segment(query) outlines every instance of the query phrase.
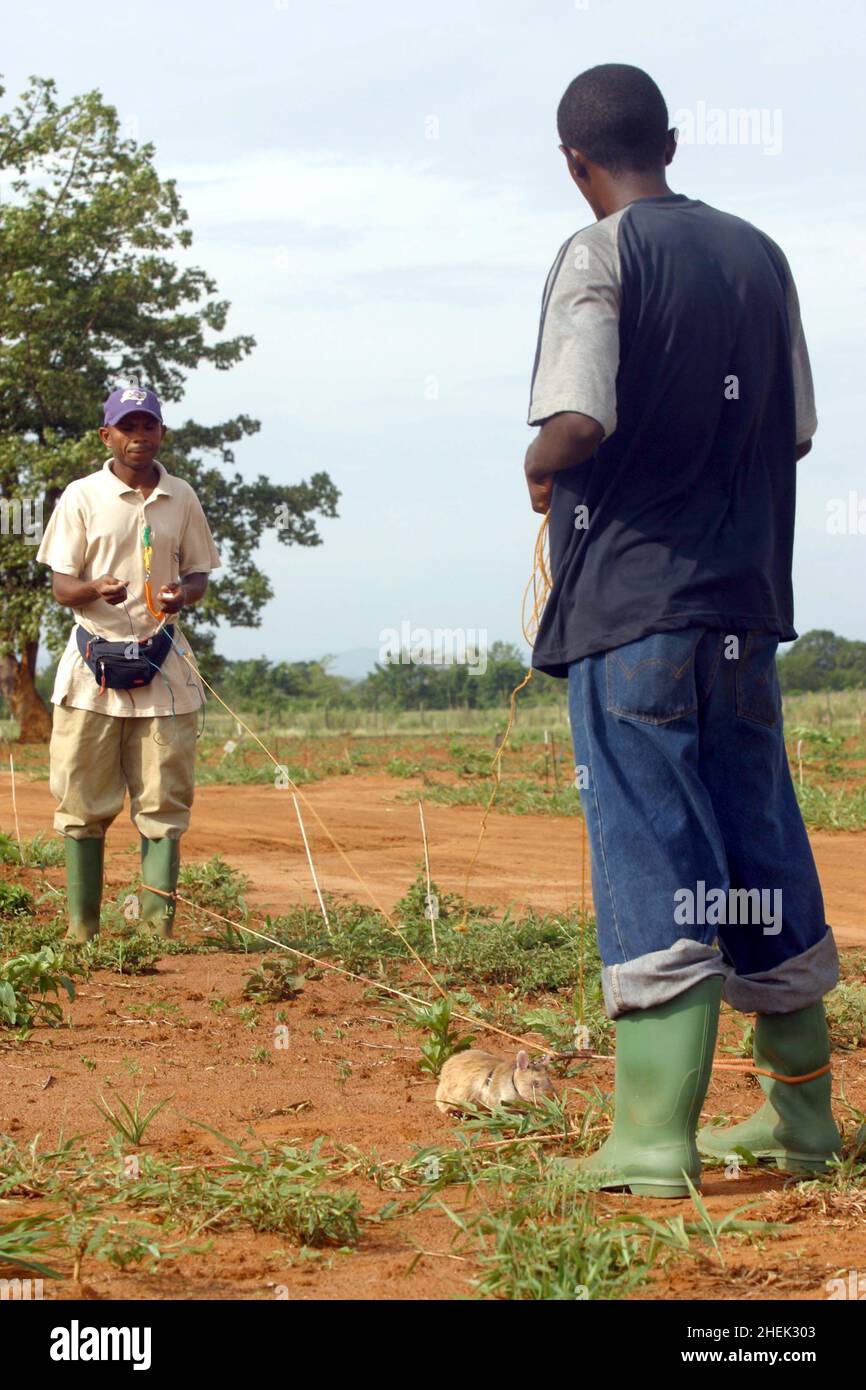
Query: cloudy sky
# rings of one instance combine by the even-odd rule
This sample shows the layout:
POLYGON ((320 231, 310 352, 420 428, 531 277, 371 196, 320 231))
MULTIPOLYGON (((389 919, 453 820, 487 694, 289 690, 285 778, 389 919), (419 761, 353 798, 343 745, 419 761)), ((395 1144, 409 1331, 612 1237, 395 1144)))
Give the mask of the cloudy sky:
POLYGON ((211 422, 244 412, 262 419, 262 432, 238 451, 239 470, 291 483, 324 468, 342 491, 339 519, 320 523, 324 544, 313 551, 266 544, 260 556, 278 591, 259 628, 220 637, 225 654, 293 660, 378 648, 380 631, 401 625, 486 630, 490 639, 520 640, 519 608, 537 526, 522 479, 528 388, 543 280, 560 243, 591 219, 556 150, 555 112, 560 93, 577 72, 602 61, 638 63, 656 78, 684 134, 670 178, 672 188, 752 220, 783 245, 797 280, 816 384, 820 433, 801 469, 795 575, 797 629, 822 627, 866 639, 866 535, 828 533, 828 506, 855 490, 865 500, 863 447, 854 416, 863 391, 864 232, 861 5, 780 0, 646 4, 644 0, 369 0, 365 4, 328 0, 152 0, 146 9, 44 0, 7 17, 3 59, 8 101, 31 73, 54 76, 64 96, 96 87, 116 106, 130 134, 156 145, 158 168, 178 180, 195 236, 194 259, 214 275, 233 307, 228 328, 257 337, 253 357, 229 374, 198 371, 177 414, 211 422), (758 111, 746 130, 728 112, 758 111))

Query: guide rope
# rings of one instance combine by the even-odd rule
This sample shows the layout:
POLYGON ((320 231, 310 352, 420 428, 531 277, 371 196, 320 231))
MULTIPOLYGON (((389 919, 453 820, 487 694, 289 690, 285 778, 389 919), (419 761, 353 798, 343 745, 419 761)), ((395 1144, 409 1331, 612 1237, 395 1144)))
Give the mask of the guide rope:
MULTIPOLYGON (((429 1001, 371 979, 349 969, 300 950, 241 923, 236 922, 174 891, 162 890, 142 882, 142 889, 187 906, 231 926, 237 931, 245 932, 276 947, 326 970, 343 975, 366 986, 403 999, 429 1009, 429 1001)), ((452 1010, 451 1016, 480 1030, 493 1033, 524 1046, 549 1054, 550 1049, 511 1033, 481 1019, 452 1010)))
MULTIPOLYGON (((303 802, 352 874, 365 890, 373 903, 410 954, 442 996, 447 998, 447 993, 421 956, 410 943, 393 917, 381 904, 373 890, 334 837, 314 806, 275 755, 241 717, 219 694, 203 675, 197 665, 190 657, 188 648, 179 646, 173 637, 168 636, 172 646, 196 676, 222 706, 261 748, 293 791, 303 802)), ((136 595, 131 594, 136 601, 142 602, 136 595)))
MULTIPOLYGON (((336 840, 315 808, 265 743, 240 717, 205 678, 186 650, 181 648, 170 638, 172 645, 203 685, 258 745, 305 804, 330 842, 380 913, 444 999, 448 994, 389 913, 383 908, 371 887, 336 840)), ((530 646, 534 645, 544 608, 552 588, 549 554, 549 513, 545 513, 535 541, 532 573, 524 591, 521 617, 523 634, 530 646), (531 610, 527 618, 527 604, 531 594, 531 610)), ((306 953, 202 906, 182 895, 142 884, 143 889, 188 906, 325 969, 426 1008, 429 1002, 306 953)), ((493 760, 494 788, 483 815, 478 843, 467 873, 464 889, 463 916, 459 929, 466 930, 468 881, 479 852, 490 810, 494 804, 501 780, 501 758, 514 723, 517 696, 528 684, 533 674, 532 667, 512 692, 506 729, 493 760)), ((717 1058, 712 1069, 759 1075, 788 1084, 802 1084, 826 1074, 832 1069, 830 1064, 802 1076, 789 1077, 757 1066, 747 1060, 717 1058)), ((452 1010, 452 1016, 482 1031, 493 1033, 534 1051, 551 1055, 547 1047, 474 1017, 452 1010)), ((144 527, 143 537, 146 608, 163 624, 169 615, 154 608, 149 583, 152 556, 150 527, 144 527)), ((570 1058, 581 1060, 615 1061, 614 1056, 578 1050, 553 1054, 552 1060, 570 1058)), ((582 959, 583 921, 581 931, 581 977, 580 1020, 584 1012, 582 959)))
MULTIPOLYGON (((548 536, 549 513, 545 513, 537 534, 534 549, 532 574, 524 590, 521 607, 521 626, 524 637, 531 648, 534 644, 543 611, 551 588, 548 536), (532 610, 527 619, 527 605, 531 592, 532 598, 532 610)), ((477 843, 466 872, 463 893, 463 912, 459 929, 465 931, 467 926, 469 881, 480 851, 486 828, 488 816, 497 798, 501 782, 502 758, 515 722, 517 696, 529 683, 534 673, 531 666, 526 675, 511 693, 508 718, 505 731, 491 763, 491 770, 494 780, 493 789, 482 815, 477 843)))

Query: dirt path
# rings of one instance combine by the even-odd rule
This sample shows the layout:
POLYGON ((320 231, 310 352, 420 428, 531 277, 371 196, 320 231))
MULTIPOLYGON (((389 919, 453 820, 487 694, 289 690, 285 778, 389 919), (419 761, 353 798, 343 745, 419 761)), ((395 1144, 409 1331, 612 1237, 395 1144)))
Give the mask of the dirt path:
MULTIPOLYGON (((306 1146, 325 1134, 328 1146, 351 1145, 383 1162, 406 1160, 415 1148, 455 1144, 454 1126, 432 1105, 435 1082, 420 1075, 415 1035, 400 1034, 356 984, 331 976, 310 983, 288 1006, 263 1005, 259 1026, 252 1032, 239 1017, 248 958, 222 954, 165 956, 153 975, 126 977, 96 972, 67 1011, 72 1029, 37 1029, 25 1045, 0 1051, 0 1130, 22 1145, 40 1134, 42 1148, 62 1134, 85 1134, 89 1151, 102 1153, 110 1130, 93 1104, 101 1094, 131 1099, 144 1087, 147 1106, 168 1099, 149 1131, 142 1153, 182 1154, 189 1164, 211 1165, 229 1152, 201 1123, 249 1146, 257 1140, 306 1146), (254 1055, 272 1034, 278 1009, 288 1020, 290 1046, 264 1060, 254 1055)), ((445 1299, 467 1295, 473 1267, 450 1246, 455 1229, 445 1213, 436 1208, 365 1226, 355 1250, 299 1260, 285 1236, 242 1230, 216 1233, 214 1249, 183 1257, 152 1274, 134 1266, 123 1272, 89 1260, 81 1288, 68 1278, 50 1285, 52 1298, 271 1299, 275 1285, 286 1287, 290 1299, 445 1299)), ((841 1271, 866 1269, 866 1233, 862 1193, 825 1206, 817 1196, 811 1206, 786 1191, 783 1174, 744 1169, 736 1181, 716 1167, 704 1174, 703 1196, 714 1219, 756 1201, 749 1218, 784 1222, 779 1238, 727 1247, 725 1268, 710 1259, 686 1259, 657 1270, 653 1284, 637 1297, 825 1300, 827 1281, 841 1271)), ((746 1079, 715 1074, 703 1114, 743 1117, 756 1107, 756 1095, 746 1079)), ((834 1088, 866 1108, 866 1050, 834 1059, 834 1088)), ((641 1203, 626 1193, 602 1197, 606 1211, 648 1210, 655 1219, 694 1215, 688 1203, 669 1201, 641 1203)), ((418 1190, 383 1191, 359 1171, 349 1180, 367 1214, 379 1212, 390 1201, 409 1202, 418 1190)), ((42 1201, 5 1202, 2 1219, 46 1215, 42 1201)), ((594 1065, 589 1082, 610 1089, 611 1066, 594 1065)), ((462 1187, 440 1194, 453 1211, 461 1210, 467 1195, 462 1187)), ((583 1103, 574 1095, 576 1123, 583 1103)))
MULTIPOLYGON (((191 827, 182 844, 185 861, 200 861, 218 853, 252 880, 249 904, 278 914, 288 903, 315 900, 290 792, 255 786, 205 787, 198 789, 191 827)), ((354 775, 311 784, 304 794, 385 908, 401 897, 422 866, 422 847, 417 803, 399 798, 416 784, 386 777, 354 775)), ((470 882, 470 897, 504 908, 508 903, 558 911, 581 900, 581 820, 542 816, 500 815, 493 811, 470 882)), ((829 920, 841 946, 866 946, 866 833, 813 832, 810 837, 821 877, 829 920)), ((442 889, 462 893, 466 873, 478 840, 481 808, 425 804, 432 875, 442 889)), ((363 899, 364 891, 308 809, 303 810, 305 825, 322 886, 338 895, 363 899)), ((110 831, 107 857, 109 882, 121 885, 135 876, 138 840, 125 809, 110 831)), ((53 805, 46 782, 27 782, 16 779, 22 834, 51 833, 53 805)), ((0 773, 0 828, 12 829, 10 778, 0 773)), ((586 866, 584 894, 590 902, 589 870, 586 866)))
MULTIPOLYGON (((434 1084, 418 1072, 417 1038, 397 1031, 356 985, 331 975, 308 982, 299 998, 287 1005, 291 1045, 285 1052, 267 1048, 278 1006, 266 1005, 253 1032, 240 1016, 247 957, 221 954, 164 956, 153 975, 126 977, 96 973, 68 1009, 72 1029, 37 1029, 27 1043, 0 1049, 0 1130, 23 1142, 83 1132, 92 1151, 102 1152, 109 1130, 93 1103, 112 1086, 127 1100, 144 1086, 148 1105, 169 1099, 152 1126, 146 1151, 187 1154, 191 1163, 212 1163, 225 1152, 201 1122, 247 1144, 253 1138, 309 1145, 319 1134, 387 1161, 405 1161, 416 1147, 448 1142, 454 1128, 432 1105, 434 1084)), ((467 1294, 472 1265, 453 1255, 453 1226, 442 1210, 430 1210, 365 1226, 356 1250, 300 1260, 284 1235, 221 1231, 212 1250, 184 1257, 152 1275, 134 1267, 121 1272, 91 1260, 81 1288, 67 1279, 51 1287, 51 1297, 269 1299, 284 1285, 291 1299, 446 1299, 467 1294)), ((726 1247, 727 1265, 687 1258, 657 1271, 652 1285, 636 1297, 687 1299, 826 1299, 828 1279, 866 1267, 866 1227, 862 1194, 805 1198, 787 1189, 781 1173, 745 1170, 735 1182, 715 1168, 704 1175, 704 1198, 714 1219, 751 1201, 758 1204, 747 1216, 783 1222, 779 1238, 726 1247)), ((289 902, 314 899, 290 796, 268 787, 201 788, 183 854, 188 862, 218 854, 251 877, 250 904, 279 913, 289 902)), ((402 895, 419 870, 422 854, 417 805, 398 798, 412 785, 389 778, 352 776, 311 785, 306 795, 387 907, 402 895)), ((509 902, 556 910, 580 900, 580 822, 549 817, 492 815, 471 884, 471 898, 504 907, 509 902)), ((817 834, 812 837, 832 922, 842 947, 866 946, 866 834, 817 834)), ((460 891, 478 835, 480 810, 426 805, 433 875, 444 890, 460 891)), ((306 811, 305 820, 323 885, 333 892, 361 898, 360 886, 306 811)), ((743 1117, 756 1107, 755 1090, 746 1078, 714 1074, 704 1115, 743 1117)), ((51 832, 52 804, 47 783, 18 779, 18 804, 22 833, 51 832)), ((125 812, 109 834, 109 881, 128 884, 137 870, 137 839, 125 812)), ((866 1050, 834 1057, 834 1093, 866 1110, 866 1050)), ((414 1194, 382 1190, 359 1173, 350 1180, 368 1215, 414 1194)), ((0 775, 0 830, 12 828, 9 774, 0 775)), ((4 1219, 36 1214, 43 1204, 32 1200, 4 1206, 4 1219)), ((635 1210, 636 1198, 612 1194, 601 1199, 609 1211, 635 1210)), ((659 1218, 684 1214, 684 1203, 656 1202, 650 1213, 659 1218)), ((588 1082, 609 1090, 612 1067, 598 1062, 588 1082)), ((441 1194, 455 1210, 466 1198, 462 1189, 441 1194)), ((59 867, 47 877, 61 883, 59 867)))

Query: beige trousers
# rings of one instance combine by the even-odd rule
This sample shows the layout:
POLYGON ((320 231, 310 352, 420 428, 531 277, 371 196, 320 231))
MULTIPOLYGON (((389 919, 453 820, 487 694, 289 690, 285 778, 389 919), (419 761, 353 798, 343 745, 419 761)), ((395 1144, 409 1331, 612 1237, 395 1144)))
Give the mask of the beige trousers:
POLYGON ((55 829, 76 839, 101 838, 123 807, 125 791, 129 791, 131 818, 139 833, 149 839, 179 838, 188 827, 193 800, 198 715, 196 711, 175 716, 119 717, 55 704, 50 749, 50 790, 58 804, 54 817, 55 829))

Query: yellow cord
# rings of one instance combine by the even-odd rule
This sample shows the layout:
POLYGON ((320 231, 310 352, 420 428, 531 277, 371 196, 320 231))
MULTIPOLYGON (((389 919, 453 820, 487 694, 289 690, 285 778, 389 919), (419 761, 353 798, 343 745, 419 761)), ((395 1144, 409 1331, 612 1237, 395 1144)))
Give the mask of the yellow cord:
MULTIPOLYGON (((357 880, 366 890, 374 904, 443 997, 447 997, 446 992, 389 914, 381 905, 369 885, 352 863, 308 799, 260 738, 221 697, 203 676, 186 651, 178 649, 179 653, 210 692, 250 735, 287 779, 357 880)), ((543 612, 552 587, 549 556, 548 513, 544 516, 536 538, 532 575, 524 592, 521 616, 523 635, 530 646, 534 645, 543 612), (527 620, 526 605, 531 592, 532 610, 527 620)), ((459 929, 465 930, 467 919, 467 899, 469 878, 479 853, 489 813, 495 801, 501 780, 501 758, 514 724, 517 696, 528 684, 534 672, 531 667, 524 678, 512 691, 506 729, 491 766, 495 781, 493 792, 483 812, 478 842, 466 876, 464 888, 463 915, 459 929)), ((763 1069, 744 1059, 723 1059, 715 1057, 712 1069, 766 1076, 787 1084, 798 1084, 812 1080, 830 1071, 830 1064, 803 1076, 789 1077, 763 1069)), ((198 905, 193 900, 152 888, 154 892, 181 902, 307 960, 315 958, 198 905)), ((315 960, 316 964, 396 996, 421 1005, 424 1001, 323 960, 315 960)), ((539 1052, 547 1050, 540 1045, 470 1016, 455 1012, 454 1017, 539 1052)), ((578 1024, 584 1016, 584 980, 583 957, 585 922, 582 863, 581 873, 579 999, 578 1024)), ((584 1050, 586 1060, 595 1059, 596 1055, 584 1050)), ((585 855, 585 826, 582 851, 585 855)), ((612 1056, 598 1059, 610 1061, 612 1056)))
POLYGON ((532 573, 524 591, 521 609, 521 620, 523 635, 528 645, 533 648, 536 639, 539 625, 552 585, 550 569, 548 523, 549 525, 549 512, 544 515, 538 531, 534 549, 532 573), (527 620, 527 601, 531 591, 532 597, 532 611, 527 620))
MULTIPOLYGON (((340 846, 312 804, 264 742, 227 703, 204 677, 187 650, 174 645, 178 653, 210 693, 250 736, 287 780, 289 785, 302 801, 343 861, 411 955, 443 997, 448 996, 424 960, 410 944, 394 919, 381 904, 369 884, 340 846)), ((521 623, 524 636, 530 646, 534 644, 543 611, 552 586, 547 537, 549 514, 545 514, 538 531, 534 547, 533 572, 524 592, 521 613, 521 623), (532 594, 532 610, 527 619, 527 601, 532 594)), ((480 849, 489 813, 495 801, 501 779, 501 760, 514 724, 517 694, 528 685, 533 673, 531 667, 524 678, 512 691, 506 730, 491 766, 495 781, 493 792, 483 813, 478 843, 467 873, 464 887, 463 914, 458 930, 465 930, 467 922, 467 900, 469 879, 480 849)), ((150 589, 148 572, 145 583, 146 606, 163 624, 169 615, 155 609, 150 589)), ((536 1043, 524 1044, 540 1051, 536 1043)))
POLYGON ((265 753, 305 805, 351 872, 367 893, 374 905, 442 996, 447 998, 447 993, 423 959, 409 942, 392 916, 381 904, 371 888, 338 843, 310 801, 288 773, 286 768, 257 735, 223 699, 203 676, 197 666, 190 658, 187 650, 176 649, 205 686, 223 707, 254 740, 265 753))
MULTIPOLYGON (((537 534, 534 549, 532 573, 524 591, 521 608, 521 625, 524 638, 530 647, 534 646, 543 611, 552 587, 550 572, 548 527, 549 512, 544 515, 537 534), (527 604, 531 595, 532 602, 531 612, 527 618, 527 604)), ((491 763, 491 772, 494 778, 493 790, 482 815, 478 840, 464 880, 462 918, 457 930, 467 930, 469 881, 480 851, 489 814, 496 800, 501 782, 501 760, 512 730, 516 714, 517 695, 527 686, 533 675, 531 666, 526 675, 511 693, 508 719, 505 732, 491 763)))

